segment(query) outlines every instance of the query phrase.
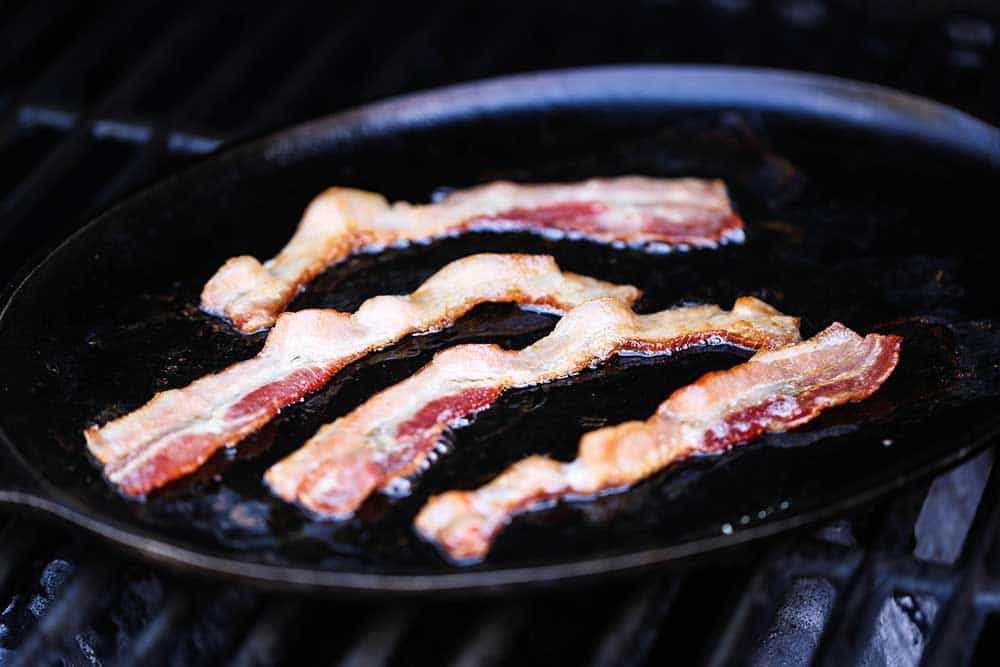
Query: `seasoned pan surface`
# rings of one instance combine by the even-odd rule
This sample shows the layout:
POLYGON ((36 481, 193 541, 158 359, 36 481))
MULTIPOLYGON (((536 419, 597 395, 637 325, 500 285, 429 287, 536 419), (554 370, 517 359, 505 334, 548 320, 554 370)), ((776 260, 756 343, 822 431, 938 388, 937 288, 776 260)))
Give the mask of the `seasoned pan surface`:
POLYGON ((14 286, 0 322, 3 430, 0 500, 47 510, 160 561, 280 585, 372 592, 491 588, 574 579, 696 556, 828 517, 962 459, 993 440, 1000 426, 1000 353, 993 248, 983 241, 993 217, 1000 151, 998 131, 945 107, 874 87, 811 76, 735 69, 644 67, 583 70, 509 78, 400 98, 257 140, 147 189, 97 218, 14 286), (286 241, 308 199, 330 184, 350 185, 413 201, 428 201, 436 192, 491 180, 554 181, 629 174, 723 177, 747 226, 746 244, 664 255, 521 235, 480 234, 350 259, 321 275, 291 306, 351 309, 372 295, 407 292, 450 260, 480 251, 553 253, 563 268, 643 288, 642 312, 695 302, 730 306, 738 295, 754 295, 803 320, 803 337, 837 319, 860 332, 898 333, 905 337, 899 369, 869 401, 832 410, 804 428, 766 438, 720 457, 702 458, 672 467, 627 493, 525 514, 503 533, 486 562, 466 569, 450 565, 413 533, 409 522, 430 493, 480 484, 523 455, 543 451, 570 458, 582 433, 601 425, 648 416, 670 392, 709 370, 729 367, 747 356, 734 350, 692 351, 668 358, 619 360, 566 381, 510 393, 471 425, 448 434, 449 453, 417 480, 409 498, 372 497, 352 521, 318 522, 271 496, 260 481, 264 469, 299 446, 314 430, 425 364, 435 351, 459 342, 494 342, 520 348, 550 331, 555 319, 499 305, 481 306, 448 331, 409 339, 346 368, 332 383, 194 475, 139 503, 118 497, 86 453, 81 429, 128 412, 159 392, 256 354, 264 336, 246 336, 197 310, 199 289, 223 259, 240 253, 269 257, 286 241))

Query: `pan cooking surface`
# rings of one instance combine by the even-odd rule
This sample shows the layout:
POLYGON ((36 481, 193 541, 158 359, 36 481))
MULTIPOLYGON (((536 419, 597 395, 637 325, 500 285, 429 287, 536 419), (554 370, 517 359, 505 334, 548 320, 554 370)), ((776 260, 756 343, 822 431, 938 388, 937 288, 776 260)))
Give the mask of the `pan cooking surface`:
MULTIPOLYGON (((471 95, 468 113, 437 123, 375 124, 363 132, 346 132, 336 123, 238 149, 114 208, 56 252, 20 287, 0 324, 5 432, 12 452, 30 470, 43 494, 72 514, 134 539, 130 546, 151 552, 169 543, 189 550, 160 557, 270 580, 338 587, 379 586, 347 575, 383 574, 385 588, 406 588, 405 577, 462 573, 461 586, 562 578, 689 555, 815 520, 967 455, 989 441, 998 428, 1000 332, 996 331, 995 251, 981 239, 994 214, 995 167, 939 143, 844 126, 801 115, 750 108, 717 109, 694 98, 683 104, 635 104, 619 98, 521 111, 477 108, 471 95), (320 522, 271 496, 260 480, 264 469, 305 442, 315 429, 415 371, 443 347, 471 341, 521 348, 549 332, 556 319, 505 305, 483 305, 444 332, 411 338, 346 368, 327 386, 200 471, 140 503, 118 497, 86 453, 81 429, 131 411, 159 391, 180 385, 257 353, 265 337, 242 335, 197 309, 199 288, 225 258, 246 253, 268 258, 285 242, 307 201, 328 184, 349 185, 423 202, 439 191, 501 178, 541 182, 630 174, 724 178, 748 227, 746 244, 662 255, 524 235, 478 234, 353 258, 325 272, 292 305, 352 310, 373 295, 408 292, 450 260, 481 251, 553 253, 563 269, 642 287, 641 312, 692 303, 730 305, 739 295, 754 295, 803 320, 803 338, 838 320, 860 332, 899 333, 905 337, 898 371, 869 401, 830 410, 805 428, 767 437, 730 453, 676 465, 625 493, 525 514, 501 535, 485 563, 459 570, 414 535, 409 523, 430 493, 479 485, 519 458, 540 451, 571 459, 581 434, 598 426, 647 417, 670 392, 710 370, 730 367, 748 356, 736 350, 693 350, 667 358, 623 358, 571 379, 507 394, 471 425, 447 434, 447 454, 417 478, 408 497, 374 496, 349 522, 320 522), (280 566, 257 571, 249 563, 280 566)), ((434 587, 448 577, 431 577, 412 587, 434 587)))

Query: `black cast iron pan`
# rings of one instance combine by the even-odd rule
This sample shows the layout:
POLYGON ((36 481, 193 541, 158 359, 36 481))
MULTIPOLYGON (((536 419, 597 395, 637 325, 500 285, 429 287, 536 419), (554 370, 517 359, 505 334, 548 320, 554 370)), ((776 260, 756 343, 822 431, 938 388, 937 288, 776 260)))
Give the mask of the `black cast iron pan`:
POLYGON ((961 113, 896 91, 834 79, 773 71, 699 67, 617 67, 518 76, 402 97, 308 124, 240 146, 140 193, 111 209, 59 247, 12 289, 0 322, 3 428, 1 501, 53 513, 143 555, 183 567, 289 587, 362 592, 494 589, 585 578, 691 558, 829 517, 960 460, 991 442, 1000 428, 995 250, 983 241, 995 215, 1000 132, 961 113), (406 340, 343 371, 334 382, 195 475, 138 504, 115 495, 86 454, 81 429, 131 410, 153 395, 256 353, 264 338, 242 335, 196 309, 200 287, 222 260, 244 252, 267 258, 287 239, 308 199, 330 184, 356 186, 411 200, 428 200, 436 190, 501 178, 548 181, 626 174, 723 177, 748 225, 745 245, 662 256, 580 242, 548 241, 525 235, 476 235, 351 259, 319 278, 292 306, 351 309, 375 294, 406 292, 451 259, 484 250, 554 253, 563 268, 643 287, 642 311, 693 302, 730 304, 740 294, 753 294, 802 319, 806 337, 836 319, 862 332, 895 332, 905 336, 901 365, 871 400, 833 410, 805 428, 767 438, 729 454, 677 465, 627 493, 527 514, 506 530, 483 565, 453 567, 414 535, 408 523, 430 492, 479 484, 531 451, 571 456, 581 433, 606 423, 647 416, 673 389, 744 357, 735 351, 694 352, 669 358, 618 361, 572 380, 510 394, 472 425, 449 435, 451 452, 418 480, 410 498, 375 497, 348 523, 320 523, 270 496, 259 479, 267 466, 299 445, 314 429, 414 371, 443 346, 476 340, 521 347, 549 331, 554 319, 504 306, 481 306, 450 331, 406 340))

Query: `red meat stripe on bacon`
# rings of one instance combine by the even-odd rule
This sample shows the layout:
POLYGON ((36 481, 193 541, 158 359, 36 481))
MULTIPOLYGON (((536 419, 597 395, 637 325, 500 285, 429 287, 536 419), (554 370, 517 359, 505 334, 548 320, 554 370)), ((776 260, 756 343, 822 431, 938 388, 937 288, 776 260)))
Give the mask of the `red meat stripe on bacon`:
POLYGON ((474 231, 525 231, 548 235, 576 235, 604 243, 650 244, 649 249, 661 251, 676 247, 706 247, 743 240, 743 222, 733 211, 723 182, 697 179, 663 179, 630 176, 565 184, 520 185, 508 182, 497 182, 453 192, 440 201, 429 205, 391 204, 379 194, 346 188, 331 188, 317 196, 306 210, 295 234, 277 256, 263 263, 248 255, 229 259, 206 284, 202 293, 202 309, 226 318, 244 332, 269 328, 299 290, 327 267, 359 251, 474 231))
POLYGON ((715 306, 693 306, 639 316, 618 299, 601 299, 579 306, 564 317, 551 334, 520 351, 508 351, 493 345, 466 345, 444 350, 414 376, 376 395, 349 414, 320 429, 300 450, 271 468, 264 477, 275 492, 284 499, 302 505, 317 514, 334 518, 349 515, 376 489, 391 485, 430 461, 434 447, 445 429, 490 406, 506 388, 531 386, 570 375, 617 354, 668 354, 687 347, 726 343, 750 349, 772 349, 798 341, 798 321, 752 297, 740 298, 729 313, 715 306))
POLYGON ((513 516, 546 502, 622 489, 690 455, 722 452, 767 432, 779 432, 802 425, 830 407, 867 398, 883 384, 898 363, 901 337, 871 334, 863 338, 841 324, 835 324, 809 340, 780 350, 760 352, 747 362, 729 370, 707 374, 698 381, 673 393, 646 422, 629 422, 587 433, 581 440, 577 460, 565 464, 543 456, 531 456, 515 464, 486 485, 473 491, 452 491, 432 497, 414 520, 418 532, 457 562, 473 562, 484 558, 493 540, 513 516))
POLYGON ((353 316, 330 310, 306 310, 283 314, 258 355, 182 388, 159 393, 143 407, 105 425, 84 431, 90 452, 103 464, 106 477, 126 495, 140 497, 195 470, 222 447, 231 446, 269 421, 282 409, 325 385, 341 368, 374 350, 391 344, 412 333, 436 330, 450 325, 479 303, 509 301, 560 314, 592 299, 606 296, 630 304, 639 296, 639 290, 562 272, 550 256, 478 254, 450 263, 408 296, 380 296, 367 300, 353 316))

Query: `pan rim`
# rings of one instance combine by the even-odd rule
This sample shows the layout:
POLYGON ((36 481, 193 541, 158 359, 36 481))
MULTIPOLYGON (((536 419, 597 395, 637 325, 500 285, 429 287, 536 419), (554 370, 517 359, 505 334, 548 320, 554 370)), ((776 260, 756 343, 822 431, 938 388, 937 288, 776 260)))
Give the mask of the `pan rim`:
MULTIPOLYGON (((221 576, 266 587, 372 596, 399 594, 457 593, 477 592, 494 593, 554 584, 568 584, 602 575, 621 575, 654 567, 680 563, 691 557, 716 553, 815 524, 861 507, 891 492, 905 487, 931 474, 958 464, 1000 440, 1000 424, 969 445, 955 450, 950 456, 934 460, 889 483, 871 487, 840 502, 782 520, 775 520, 750 528, 670 546, 565 563, 523 566, 481 571, 462 571, 434 574, 381 574, 350 572, 293 566, 276 566, 232 556, 218 556, 178 544, 168 539, 143 537, 118 520, 105 518, 96 519, 57 500, 22 491, 0 491, 0 505, 9 504, 45 513, 107 540, 117 547, 162 564, 187 570, 194 574, 221 576)), ((7 435, 1 435, 10 449, 7 435)))
POLYGON ((471 112, 530 110, 607 102, 611 99, 679 107, 693 106, 692 97, 700 95, 697 107, 721 109, 740 108, 785 112, 833 123, 927 141, 933 138, 939 147, 946 147, 1000 170, 1000 129, 963 111, 925 97, 876 84, 846 78, 777 68, 691 64, 626 64, 545 70, 483 79, 393 96, 237 142, 221 151, 118 198, 42 256, 29 260, 1 290, 0 324, 25 283, 67 245, 121 209, 182 179, 196 178, 200 172, 237 159, 248 153, 280 162, 284 151, 301 155, 321 136, 328 142, 349 139, 375 129, 416 127, 422 124, 444 123, 471 112))
MULTIPOLYGON (((246 155, 280 162, 285 154, 304 155, 312 145, 325 147, 370 132, 400 131, 426 124, 447 124, 463 117, 596 104, 646 105, 709 108, 747 108, 789 113, 892 135, 907 137, 951 150, 994 168, 1000 166, 1000 129, 938 102, 875 85, 820 75, 769 69, 695 65, 627 65, 547 71, 482 80, 395 97, 312 121, 241 143, 123 198, 59 244, 20 279, 10 283, 0 317, 0 327, 21 291, 37 272, 77 238, 134 203, 180 181, 198 178, 202 170, 219 168, 246 155)), ((103 515, 92 516, 75 508, 75 500, 43 482, 45 497, 28 491, 0 491, 0 503, 20 505, 52 514, 152 560, 211 574, 220 574, 264 584, 357 593, 407 593, 480 590, 573 581, 592 576, 634 570, 728 548, 811 524, 861 505, 928 474, 957 463, 995 441, 1000 429, 996 424, 972 444, 934 460, 889 483, 873 486, 832 505, 725 535, 703 538, 665 547, 565 563, 434 574, 374 574, 268 564, 233 556, 220 556, 161 537, 146 537, 147 530, 103 515)), ((0 419, 0 437, 18 466, 35 474, 23 459, 0 419)))

